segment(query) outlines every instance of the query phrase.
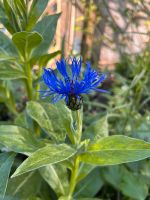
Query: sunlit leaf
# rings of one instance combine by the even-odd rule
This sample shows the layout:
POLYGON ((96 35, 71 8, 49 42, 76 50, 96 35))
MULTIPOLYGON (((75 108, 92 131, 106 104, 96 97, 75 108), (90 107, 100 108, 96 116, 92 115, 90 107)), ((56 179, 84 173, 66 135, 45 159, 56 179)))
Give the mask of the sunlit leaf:
POLYGON ((41 147, 41 143, 38 142, 34 137, 31 132, 28 131, 28 130, 18 126, 10 125, 0 125, 0 143, 2 144, 9 149, 14 151, 16 152, 23 153, 32 152, 36 150, 41 147))
POLYGON ((86 152, 81 154, 80 157, 81 161, 91 164, 103 166, 106 165, 112 165, 141 160, 149 157, 150 155, 150 143, 145 142, 141 140, 136 139, 120 135, 116 135, 116 136, 105 137, 105 138, 99 140, 92 144, 90 144, 86 152))
POLYGON ((51 164, 55 164, 63 161, 66 160, 74 155, 76 151, 69 146, 65 144, 53 145, 55 144, 48 144, 48 145, 36 151, 27 158, 17 169, 13 175, 13 177, 17 176, 24 173, 34 170, 47 165, 51 164))

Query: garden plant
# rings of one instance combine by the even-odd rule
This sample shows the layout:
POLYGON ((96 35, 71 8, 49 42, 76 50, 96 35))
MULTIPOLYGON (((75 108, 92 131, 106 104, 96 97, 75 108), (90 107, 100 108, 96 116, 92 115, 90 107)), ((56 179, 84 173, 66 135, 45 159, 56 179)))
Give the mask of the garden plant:
MULTIPOLYGON (((118 179, 119 173, 129 177, 128 168, 133 169, 132 164, 117 165, 147 159, 150 155, 150 143, 143 137, 137 136, 138 132, 134 133, 139 125, 141 127, 148 117, 148 111, 149 93, 147 87, 149 80, 147 74, 149 74, 147 49, 144 53, 144 63, 140 56, 134 61, 136 68, 128 68, 131 70, 130 77, 124 78, 124 71, 120 71, 120 66, 124 66, 124 63, 118 64, 113 85, 105 91, 102 84, 110 80, 109 74, 100 72, 91 66, 90 62, 82 63, 82 55, 79 57, 70 56, 69 58, 62 58, 56 62, 56 69, 50 69, 47 65, 50 60, 55 58, 56 55, 61 54, 61 50, 51 53, 47 53, 53 41, 57 24, 60 14, 50 15, 43 14, 49 0, 4 0, 0 2, 0 21, 4 27, 0 32, 0 101, 5 104, 10 113, 8 122, 0 123, 0 147, 1 151, 0 156, 0 200, 53 200, 57 199, 62 200, 85 199, 89 200, 100 199, 99 195, 96 195, 106 180, 119 190, 128 196, 134 199, 145 200, 139 191, 137 197, 123 190, 126 186, 119 187, 115 181, 110 182, 113 172, 118 179), (89 110, 89 106, 92 102, 87 103, 87 99, 90 94, 100 94, 104 94, 107 101, 104 105, 100 104, 100 115, 94 116, 89 110), (140 67, 142 62, 143 67, 142 72, 140 67), (145 116, 141 121, 141 115, 145 116), (90 123, 87 122, 90 116, 90 123), (122 87, 123 82, 126 87, 122 87), (108 132, 108 123, 110 129, 108 132), (146 85, 143 89, 142 85, 146 85)), ((126 58, 127 63, 129 67, 132 62, 130 59, 126 58)), ((143 161, 145 167, 148 165, 147 161, 143 161)))

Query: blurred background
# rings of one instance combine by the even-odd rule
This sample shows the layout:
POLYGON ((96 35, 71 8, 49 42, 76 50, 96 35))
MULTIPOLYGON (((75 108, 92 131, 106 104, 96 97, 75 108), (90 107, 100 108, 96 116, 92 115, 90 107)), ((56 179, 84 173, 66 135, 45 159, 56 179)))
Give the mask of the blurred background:
POLYGON ((54 45, 56 49, 60 49, 63 45, 65 57, 71 54, 69 53, 77 54, 81 54, 85 60, 90 59, 93 64, 97 66, 108 66, 112 68, 120 61, 125 54, 132 56, 139 53, 147 46, 149 42, 150 26, 150 4, 149 0, 113 0, 109 1, 105 0, 60 0, 51 0, 48 5, 46 12, 50 14, 61 12, 61 16, 58 23, 54 45))

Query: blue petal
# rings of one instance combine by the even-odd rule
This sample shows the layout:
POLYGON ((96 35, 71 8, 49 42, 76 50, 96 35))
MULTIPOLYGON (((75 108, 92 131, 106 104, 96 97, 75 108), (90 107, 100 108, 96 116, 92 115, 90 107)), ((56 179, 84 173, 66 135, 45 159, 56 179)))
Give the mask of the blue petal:
POLYGON ((68 78, 69 77, 67 73, 66 65, 66 61, 64 59, 60 59, 62 60, 56 62, 56 64, 57 68, 60 73, 64 78, 68 78))
POLYGON ((78 60, 75 58, 76 57, 72 58, 71 71, 72 69, 72 79, 77 79, 79 76, 82 64, 82 61, 81 56, 78 60))

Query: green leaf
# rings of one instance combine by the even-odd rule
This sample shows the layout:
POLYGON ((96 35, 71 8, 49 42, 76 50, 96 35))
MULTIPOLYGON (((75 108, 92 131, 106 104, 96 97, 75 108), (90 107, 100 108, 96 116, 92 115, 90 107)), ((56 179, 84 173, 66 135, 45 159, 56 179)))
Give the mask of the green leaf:
POLYGON ((30 128, 28 121, 26 112, 21 112, 23 113, 18 114, 16 118, 15 119, 15 125, 28 129, 30 128))
POLYGON ((84 131, 83 136, 83 137, 88 139, 90 138, 94 140, 97 140, 103 137, 107 137, 108 135, 108 126, 107 117, 102 117, 104 118, 101 118, 98 120, 94 122, 84 131))
POLYGON ((103 185, 103 182, 100 176, 100 173, 98 168, 97 168, 93 170, 87 177, 77 184, 77 185, 74 196, 75 196, 75 200, 76 198, 87 197, 94 197, 95 195, 100 189, 103 185))
POLYGON ((105 181, 115 187, 115 189, 119 190, 125 195, 132 198, 133 199, 141 200, 146 199, 146 198, 148 194, 148 187, 146 184, 145 178, 140 175, 141 174, 133 173, 132 171, 128 171, 123 165, 119 165, 117 166, 113 166, 102 169, 100 169, 102 175, 105 181))
POLYGON ((38 150, 32 154, 19 166, 15 172, 12 177, 14 177, 22 174, 39 168, 45 166, 49 164, 55 164, 63 161, 66 160, 71 157, 77 152, 69 146, 65 144, 54 145, 52 144, 48 144, 48 145, 38 150))
POLYGON ((47 5, 49 0, 33 0, 33 2, 32 2, 28 16, 28 20, 27 29, 29 32, 32 28, 36 23, 36 22, 42 14, 44 11, 47 5))
POLYGON ((39 191, 40 195, 41 199, 42 197, 42 200, 54 200, 52 199, 57 200, 58 199, 56 195, 45 181, 43 179, 43 183, 41 184, 40 193, 39 191))
POLYGON ((114 136, 106 137, 92 144, 90 144, 86 152, 81 154, 80 157, 81 161, 91 164, 103 166, 108 165, 113 165, 130 162, 141 160, 149 157, 150 155, 150 143, 145 142, 141 140, 136 139, 120 135, 116 135, 114 136))
POLYGON ((1 153, 0 156, 0 181, 1 179, 0 184, 0 199, 3 200, 6 190, 7 185, 10 172, 15 156, 15 153, 1 153))
POLYGON ((117 166, 113 166, 105 167, 100 169, 100 173, 102 174, 103 179, 117 189, 119 189, 119 186, 121 182, 123 175, 123 169, 121 165, 115 165, 117 166))
POLYGON ((14 27, 13 29, 11 22, 10 24, 8 17, 6 15, 4 7, 4 5, 0 0, 0 21, 7 30, 11 33, 15 32, 14 31, 14 27))
POLYGON ((103 199, 95 198, 79 198, 76 200, 101 200, 103 199))
POLYGON ((30 56, 33 50, 34 49, 42 42, 42 38, 40 34, 36 32, 27 32, 23 31, 21 32, 15 33, 12 38, 12 40, 23 57, 24 59, 26 56, 30 56))
POLYGON ((121 184, 119 186, 120 189, 123 194, 130 197, 130 198, 138 200, 143 200, 147 198, 145 197, 147 197, 149 193, 148 188, 148 184, 147 186, 144 178, 145 177, 143 177, 138 174, 133 174, 135 173, 128 171, 127 169, 125 170, 124 171, 121 184))
POLYGON ((39 56, 44 54, 47 53, 48 50, 53 40, 55 33, 58 19, 60 15, 61 14, 57 14, 53 15, 45 16, 42 20, 38 22, 33 30, 36 31, 41 34, 44 40, 43 41, 36 50, 35 49, 34 55, 39 55, 39 56))
POLYGON ((78 173, 77 182, 81 181, 83 179, 95 168, 95 166, 84 163, 83 162, 80 166, 79 172, 78 173))
POLYGON ((37 63, 38 63, 39 66, 46 66, 48 62, 56 56, 60 54, 61 52, 62 51, 57 51, 49 54, 45 54, 41 56, 36 56, 32 58, 31 59, 30 61, 32 66, 37 63))
POLYGON ((23 153, 33 152, 39 148, 41 147, 41 143, 38 142, 33 136, 31 132, 30 132, 26 129, 22 128, 18 126, 10 125, 0 125, 0 143, 2 144, 11 150, 16 152, 23 153))
POLYGON ((24 0, 13 0, 13 4, 15 12, 17 16, 19 24, 20 24, 21 30, 25 30, 28 16, 27 17, 28 13, 28 6, 25 2, 24 0))
POLYGON ((55 132, 54 134, 52 124, 46 111, 40 103, 32 101, 31 101, 27 103, 27 114, 37 122, 52 138, 55 138, 56 137, 55 132))
POLYGON ((6 85, 4 81, 1 81, 0 84, 0 102, 1 102, 5 103, 8 108, 9 108, 11 112, 16 113, 16 109, 14 100, 13 95, 8 86, 9 85, 6 85))
POLYGON ((65 107, 67 106, 65 106, 60 103, 57 104, 57 106, 47 103, 40 103, 32 101, 31 101, 27 103, 27 111, 28 115, 34 119, 40 126, 43 130, 45 130, 48 135, 53 139, 57 141, 64 141, 67 131, 71 131, 71 126, 73 122, 71 121, 73 121, 70 110, 65 107), (58 125, 59 123, 59 127, 58 125))
POLYGON ((12 25, 11 27, 13 27, 10 29, 14 31, 12 32, 17 32, 21 31, 21 27, 19 26, 20 24, 19 25, 19 20, 16 14, 14 9, 13 2, 8 0, 4 0, 6 1, 3 1, 4 7, 5 8, 5 12, 9 21, 10 21, 12 25))
POLYGON ((23 200, 32 197, 32 196, 37 194, 39 191, 40 186, 42 182, 42 178, 39 173, 36 171, 28 173, 27 174, 16 177, 9 180, 8 185, 6 192, 6 194, 4 200, 23 200))
POLYGON ((0 80, 13 80, 23 78, 27 78, 25 75, 24 71, 23 70, 18 68, 11 63, 9 63, 3 62, 5 63, 0 63, 0 80))
POLYGON ((0 30, 0 52, 7 55, 8 54, 13 55, 17 55, 17 51, 16 48, 12 42, 7 35, 6 35, 2 32, 0 30))
POLYGON ((60 164, 56 164, 54 165, 48 165, 44 167, 40 168, 40 172, 45 181, 47 182, 56 193, 59 196, 65 195, 67 191, 68 187, 68 176, 66 167, 60 164))

